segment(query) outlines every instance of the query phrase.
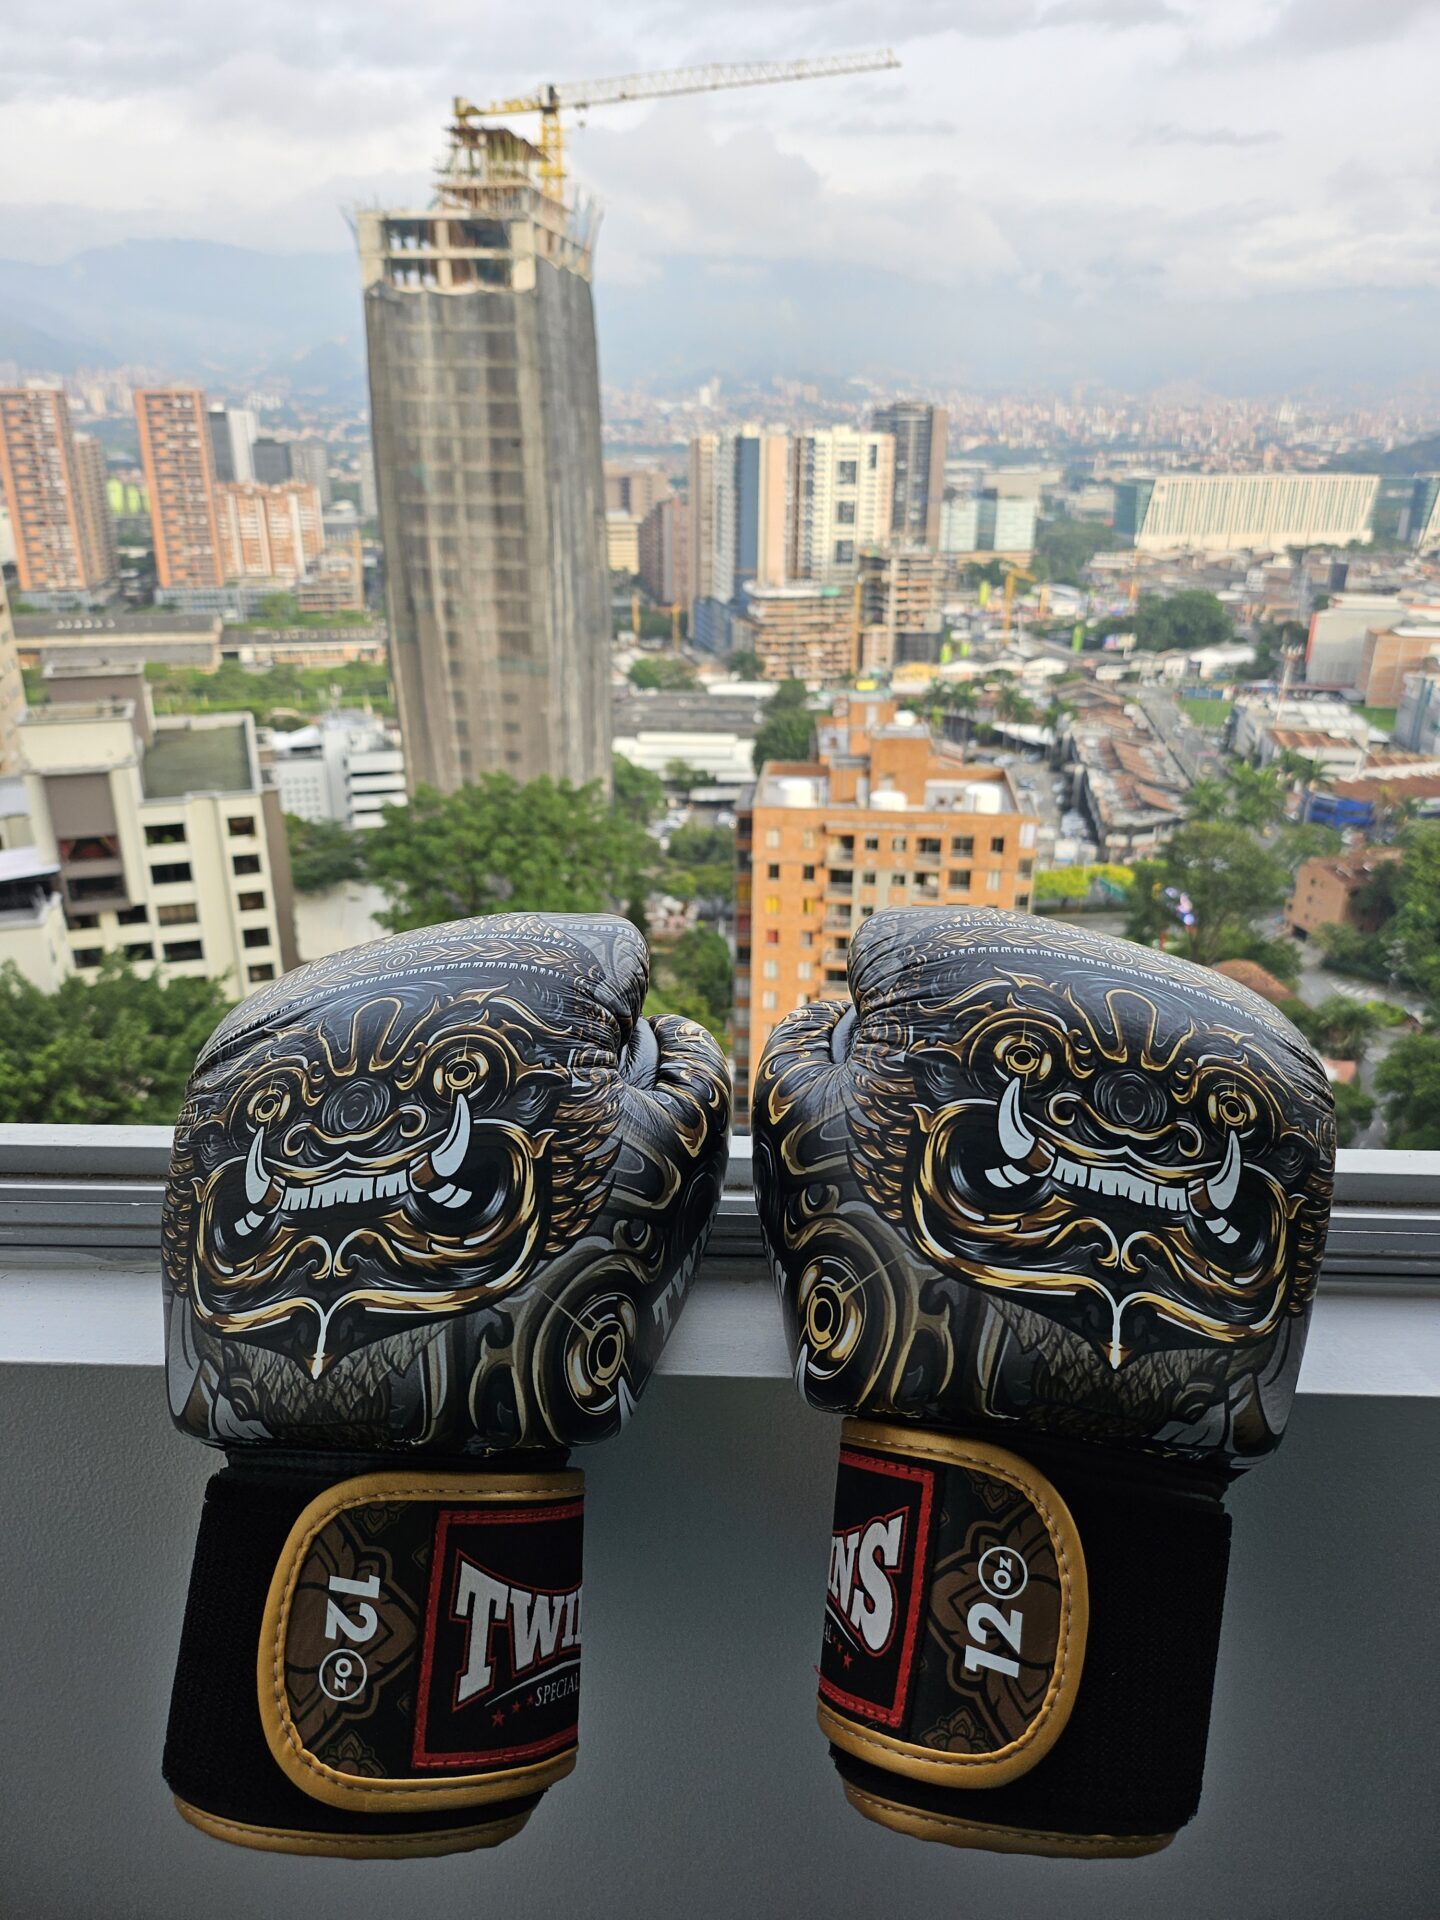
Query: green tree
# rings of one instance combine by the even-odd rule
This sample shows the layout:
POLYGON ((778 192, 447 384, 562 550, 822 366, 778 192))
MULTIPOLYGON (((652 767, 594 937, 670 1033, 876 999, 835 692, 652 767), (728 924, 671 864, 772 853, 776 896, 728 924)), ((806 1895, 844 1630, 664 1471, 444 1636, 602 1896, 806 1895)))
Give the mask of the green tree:
MULTIPOLYGON (((1211 966, 1227 956, 1227 946, 1254 933, 1255 922, 1281 904, 1289 891, 1289 877, 1282 863, 1258 844, 1251 833, 1234 823, 1192 820, 1175 832, 1158 863, 1141 863, 1148 882, 1151 866, 1158 866, 1159 887, 1189 898, 1194 922, 1186 931, 1185 948, 1198 963, 1211 966)), ((1153 917, 1165 914, 1165 900, 1152 897, 1148 908, 1153 917)), ((1137 866, 1135 894, 1140 894, 1142 868, 1137 866)), ((1168 925, 1179 924, 1173 910, 1168 916, 1168 925)), ((1142 909, 1132 909, 1132 921, 1142 909)))
POLYGON ((92 983, 72 975, 52 994, 43 993, 10 965, 0 968, 0 1111, 8 1122, 24 1124, 169 1124, 176 1118, 195 1056, 230 1003, 220 983, 192 978, 141 977, 118 955, 109 955, 92 983))
POLYGON ((1167 598, 1143 596, 1136 610, 1133 623, 1137 647, 1146 650, 1181 649, 1191 651, 1234 639, 1232 618, 1215 595, 1200 589, 1187 589, 1167 598))
POLYGON ((697 928, 686 932, 677 942, 669 957, 669 966, 675 982, 699 995, 716 1020, 723 1024, 729 1014, 733 992, 734 965, 727 942, 713 931, 697 928))
POLYGON ((1374 935, 1362 933, 1358 928, 1338 923, 1324 923, 1311 936, 1324 955, 1322 963, 1326 969, 1341 975, 1381 983, 1390 982, 1398 968, 1398 958, 1394 952, 1388 926, 1374 935))
POLYGON ((687 662, 672 656, 638 658, 629 669, 629 681, 637 688, 644 690, 684 691, 693 690, 698 683, 694 668, 687 662))
POLYGON ((1337 830, 1312 822, 1300 822, 1282 827, 1272 843, 1272 850, 1292 875, 1305 860, 1318 857, 1335 858, 1343 852, 1343 837, 1337 830))
POLYGON ((1057 518, 1042 521, 1037 532, 1035 553, 1031 563, 1032 570, 1042 580, 1077 586, 1083 585, 1084 569, 1097 552, 1114 551, 1124 546, 1124 539, 1102 521, 1084 518, 1057 518))
POLYGON ((1332 994, 1315 1006, 1300 1006, 1288 1010, 1291 1020, 1319 1052, 1331 1059, 1359 1061, 1363 1059, 1371 1039, 1382 1021, 1367 1003, 1354 1000, 1345 994, 1332 994))
POLYGON ((1406 834, 1403 857, 1393 883, 1399 904, 1387 931, 1402 974, 1433 1002, 1440 1001, 1440 823, 1413 825, 1406 834))
POLYGON ((612 762, 612 780, 615 804, 626 817, 641 827, 648 827, 664 813, 666 805, 664 784, 658 775, 647 769, 642 769, 617 753, 612 762))
POLYGON ((766 715, 757 732, 752 751, 753 764, 758 774, 768 760, 789 761, 806 761, 810 758, 815 732, 814 718, 805 703, 806 695, 802 681, 786 681, 780 685, 767 707, 766 715), (791 689, 799 689, 798 699, 791 689))
POLYGON ((656 854, 651 840, 622 808, 609 802, 598 783, 578 788, 543 776, 523 786, 498 771, 446 795, 420 785, 407 808, 386 807, 382 826, 366 835, 366 870, 390 902, 379 922, 395 931, 506 909, 549 911, 622 910, 643 901, 645 878, 656 854))
POLYGON ((1401 1037, 1375 1071, 1374 1085, 1385 1101, 1387 1145, 1395 1149, 1440 1149, 1440 1031, 1433 1030, 1401 1037))
POLYGON ((732 649, 725 662, 732 676, 742 680, 756 680, 761 676, 762 668, 760 658, 756 652, 749 648, 732 649))
POLYGON ((356 834, 337 822, 326 820, 311 822, 292 814, 285 816, 294 887, 299 894, 321 892, 344 882, 361 878, 366 870, 356 834))
POLYGON ((1334 1101, 1338 1145, 1348 1146, 1370 1123, 1374 1116, 1375 1100, 1355 1082, 1335 1086, 1332 1090, 1334 1101))
POLYGON ((1023 693, 1013 679, 1008 679, 999 686, 995 700, 995 713, 1000 720, 1014 724, 1023 724, 1034 720, 1036 713, 1034 705, 1023 693))

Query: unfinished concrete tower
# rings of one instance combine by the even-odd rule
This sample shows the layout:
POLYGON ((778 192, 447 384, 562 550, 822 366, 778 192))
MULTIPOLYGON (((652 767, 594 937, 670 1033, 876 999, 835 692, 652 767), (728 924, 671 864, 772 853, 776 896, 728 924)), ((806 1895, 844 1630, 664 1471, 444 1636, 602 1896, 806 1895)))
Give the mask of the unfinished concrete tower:
POLYGON ((357 222, 364 294, 379 517, 385 551, 392 659, 410 778, 447 791, 496 769, 524 781, 546 773, 578 783, 609 779, 611 642, 596 341, 590 282, 596 219, 589 205, 563 196, 539 149, 510 131, 457 116, 432 205, 424 211, 360 211, 357 222))

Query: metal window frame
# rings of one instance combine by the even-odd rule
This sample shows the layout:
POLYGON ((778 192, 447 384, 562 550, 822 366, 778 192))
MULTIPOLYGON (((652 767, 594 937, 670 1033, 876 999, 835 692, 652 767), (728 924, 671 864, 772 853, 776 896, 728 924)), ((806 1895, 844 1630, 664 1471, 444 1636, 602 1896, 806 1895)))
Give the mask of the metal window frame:
MULTIPOLYGON (((160 1211, 172 1137, 168 1127, 0 1126, 0 1360, 93 1364, 158 1364, 160 1211)), ((1308 1356, 1301 1390, 1440 1395, 1440 1152, 1347 1150, 1338 1157, 1335 1206, 1320 1283, 1316 1322, 1325 1325, 1330 1357, 1317 1372, 1308 1356)), ((668 1373, 774 1377, 788 1373, 751 1186, 750 1138, 734 1137, 722 1204, 696 1288, 696 1304, 684 1318, 661 1365, 668 1373)))

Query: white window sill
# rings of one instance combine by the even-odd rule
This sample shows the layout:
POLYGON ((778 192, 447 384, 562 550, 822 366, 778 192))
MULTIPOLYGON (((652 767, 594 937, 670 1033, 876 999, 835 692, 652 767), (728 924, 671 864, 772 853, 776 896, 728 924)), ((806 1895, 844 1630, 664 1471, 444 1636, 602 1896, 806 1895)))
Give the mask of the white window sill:
MULTIPOLYGON (((168 1129, 0 1128, 0 1363, 85 1367, 158 1367, 164 1359, 158 1253, 159 1198, 169 1146, 168 1129)), ((1357 1151, 1340 1155, 1336 1211, 1299 1385, 1302 1394, 1440 1398, 1440 1154, 1357 1151)), ((749 1141, 735 1140, 722 1212, 689 1304, 661 1361, 659 1372, 679 1377, 784 1378, 790 1373, 778 1309, 762 1254, 750 1187, 749 1141)))

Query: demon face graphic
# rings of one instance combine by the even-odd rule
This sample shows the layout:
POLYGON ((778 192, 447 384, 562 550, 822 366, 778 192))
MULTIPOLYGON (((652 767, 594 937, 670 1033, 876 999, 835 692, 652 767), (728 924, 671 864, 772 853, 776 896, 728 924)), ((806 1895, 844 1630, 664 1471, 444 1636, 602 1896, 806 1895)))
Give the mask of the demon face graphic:
POLYGON ((889 1053, 859 1049, 855 1061, 855 1162, 871 1201, 898 1214, 919 1250, 938 1267, 988 1288, 1015 1292, 1034 1309, 1082 1333, 1117 1369, 1136 1350, 1261 1338, 1308 1296, 1318 1261, 1313 1215, 1325 1183, 1316 1135, 1297 1109, 1295 1087, 1258 1035, 1218 1024, 1202 1027, 1152 989, 1108 986, 1100 993, 995 980, 967 995, 947 1033, 918 1034, 901 1072, 889 1053))
POLYGON ((615 1140, 618 1091, 614 1076, 565 1071, 553 1062, 571 1040, 545 1031, 543 1017, 502 990, 482 988, 443 1000, 421 987, 383 991, 301 1028, 268 1034, 205 1076, 194 1090, 185 1121, 192 1164, 188 1290, 201 1324, 298 1357, 314 1379, 338 1356, 424 1317, 456 1312, 519 1287, 551 1245, 579 1233, 603 1202, 615 1140))
POLYGON ((824 1002, 789 1015, 760 1061, 754 1105, 756 1188, 801 1386, 815 1405, 928 1419, 1025 1418, 1050 1430, 1208 1454, 1259 1456, 1276 1442, 1292 1390, 1325 1241, 1334 1156, 1334 1114, 1322 1067, 1297 1032, 1255 995, 1195 966, 1078 930, 1005 913, 911 909, 874 916, 851 944, 852 1012, 824 1002))

